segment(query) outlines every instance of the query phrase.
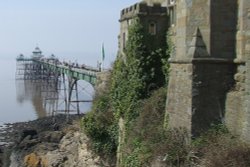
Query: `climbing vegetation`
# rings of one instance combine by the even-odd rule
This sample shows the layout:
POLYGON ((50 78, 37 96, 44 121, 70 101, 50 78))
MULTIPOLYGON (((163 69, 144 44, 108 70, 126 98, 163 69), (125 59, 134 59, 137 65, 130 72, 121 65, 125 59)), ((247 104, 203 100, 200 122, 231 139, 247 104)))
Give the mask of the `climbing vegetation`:
MULTIPOLYGON (((95 152, 106 157, 111 159, 115 157, 116 151, 118 144, 118 120, 122 117, 125 121, 125 128, 128 129, 133 127, 133 123, 137 118, 143 112, 141 108, 145 105, 145 100, 151 96, 152 92, 166 84, 165 76, 163 70, 164 66, 163 62, 168 58, 166 55, 166 42, 164 42, 160 45, 155 45, 156 37, 149 35, 138 19, 135 19, 129 29, 128 38, 124 52, 126 55, 119 54, 113 65, 113 68, 111 72, 111 76, 105 92, 100 94, 98 93, 93 103, 92 111, 82 118, 82 126, 85 132, 91 139, 91 146, 95 152)), ((137 146, 137 152, 141 152, 145 148, 144 153, 148 153, 153 148, 148 148, 144 147, 144 143, 141 143, 142 137, 134 138, 133 144, 137 146)), ((163 104, 158 107, 162 109, 161 114, 163 114, 163 104)), ((165 41, 167 36, 163 35, 162 41, 165 41)), ((130 157, 132 165, 134 164, 133 157, 130 157)), ((164 97, 161 101, 165 101, 164 97)))
POLYGON ((141 99, 144 99, 150 96, 151 91, 164 85, 165 83, 165 77, 162 68, 163 64, 162 59, 166 59, 165 50, 166 48, 165 43, 160 46, 154 46, 154 40, 147 40, 152 38, 146 31, 138 19, 135 19, 132 25, 130 26, 128 36, 128 40, 126 44, 125 53, 126 56, 122 55, 118 55, 117 59, 114 66, 111 80, 111 90, 112 106, 115 113, 117 117, 123 117, 127 121, 132 120, 138 116, 138 107, 141 99))
POLYGON ((106 160, 111 162, 116 160, 111 157, 115 157, 116 149, 117 149, 118 135, 118 125, 114 118, 114 114, 113 113, 108 107, 109 101, 108 103, 109 97, 107 96, 103 96, 103 95, 99 97, 96 97, 94 107, 97 110, 93 110, 86 115, 82 120, 82 127, 84 128, 84 132, 90 137, 91 141, 90 145, 93 151, 102 157, 106 160))

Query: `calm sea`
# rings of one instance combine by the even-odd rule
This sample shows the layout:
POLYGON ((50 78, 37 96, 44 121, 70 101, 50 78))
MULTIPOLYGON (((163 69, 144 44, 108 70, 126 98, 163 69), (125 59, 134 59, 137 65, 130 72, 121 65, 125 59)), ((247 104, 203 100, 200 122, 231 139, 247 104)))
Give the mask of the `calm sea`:
MULTIPOLYGON (((64 91, 59 88, 56 93, 48 83, 39 81, 39 82, 19 80, 15 80, 16 66, 16 62, 15 58, 2 58, 0 61, 0 124, 26 121, 33 120, 37 118, 46 116, 51 115, 52 111, 57 110, 64 110, 65 105, 64 100, 64 91), (58 100, 54 100, 56 96, 58 100)), ((80 81, 78 84, 78 100, 91 100, 94 94, 94 90, 92 86, 84 81, 80 81)), ((91 103, 79 103, 80 112, 83 113, 89 111, 91 107, 91 103)), ((77 107, 76 104, 72 104, 70 109, 75 111, 77 107)), ((76 98, 76 91, 71 98, 76 98)))

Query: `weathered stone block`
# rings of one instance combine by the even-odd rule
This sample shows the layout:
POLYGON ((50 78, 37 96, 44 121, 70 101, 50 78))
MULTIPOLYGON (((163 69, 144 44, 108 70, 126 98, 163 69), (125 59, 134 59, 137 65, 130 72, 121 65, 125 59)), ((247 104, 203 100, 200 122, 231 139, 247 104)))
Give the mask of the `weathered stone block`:
POLYGON ((242 134, 243 125, 244 117, 244 93, 240 91, 233 91, 227 94, 226 107, 225 121, 226 125, 232 134, 239 136, 242 134))

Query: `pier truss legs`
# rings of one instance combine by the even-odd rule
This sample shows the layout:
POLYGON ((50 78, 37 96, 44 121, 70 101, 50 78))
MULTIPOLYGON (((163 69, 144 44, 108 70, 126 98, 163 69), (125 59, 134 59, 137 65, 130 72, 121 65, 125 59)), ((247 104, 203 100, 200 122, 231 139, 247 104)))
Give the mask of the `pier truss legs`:
POLYGON ((83 103, 87 103, 92 102, 92 98, 91 93, 87 92, 80 81, 80 80, 77 79, 72 77, 67 77, 67 75, 65 74, 61 74, 61 76, 59 76, 57 80, 58 80, 55 84, 55 92, 57 93, 57 97, 53 96, 53 98, 51 94, 45 99, 52 100, 50 101, 51 103, 54 98, 57 98, 53 104, 53 106, 49 101, 45 104, 48 104, 52 107, 48 109, 52 111, 53 116, 54 115, 58 113, 62 113, 66 114, 68 119, 70 114, 80 114, 80 104, 83 103), (88 95, 91 98, 88 100, 80 99, 83 98, 88 95))
POLYGON ((64 90, 63 88, 64 93, 64 97, 65 109, 65 115, 68 107, 67 94, 67 88, 66 83, 65 76, 63 73, 63 86, 64 90))
POLYGON ((79 116, 80 112, 79 104, 80 100, 79 102, 78 91, 78 85, 77 81, 79 81, 75 78, 69 78, 69 79, 68 83, 69 82, 68 86, 69 86, 68 96, 67 117, 68 118, 70 112, 75 111, 73 110, 71 111, 71 107, 75 107, 76 111, 76 112, 79 116), (75 100, 72 100, 72 94, 74 90, 75 92, 75 100), (76 106, 75 106, 71 104, 76 104, 76 106))
POLYGON ((49 73, 48 76, 41 80, 37 80, 42 83, 43 83, 43 87, 42 91, 44 100, 44 108, 46 108, 47 114, 50 115, 54 115, 54 111, 57 110, 58 106, 59 93, 61 93, 57 90, 59 90, 59 86, 61 83, 60 78, 60 74, 58 73, 49 73))
MULTIPOLYGON (((73 71, 67 71, 64 73, 61 71, 49 68, 49 66, 45 66, 41 63, 32 60, 28 60, 24 59, 24 60, 17 61, 16 79, 24 80, 26 84, 32 85, 32 83, 38 83, 34 86, 40 85, 41 89, 34 91, 41 94, 41 106, 46 116, 47 115, 54 115, 58 113, 62 113, 67 114, 67 118, 71 113, 77 114, 81 114, 80 110, 83 104, 87 103, 92 102, 92 96, 93 92, 85 87, 86 82, 77 78, 73 77, 73 71), (86 95, 88 96, 86 100, 86 95)), ((29 91, 29 89, 26 90, 29 91)))
POLYGON ((80 112, 79 100, 78 91, 78 85, 76 81, 75 88, 76 92, 75 90, 76 96, 76 100, 79 102, 76 103, 77 107, 77 113, 79 116, 80 112))

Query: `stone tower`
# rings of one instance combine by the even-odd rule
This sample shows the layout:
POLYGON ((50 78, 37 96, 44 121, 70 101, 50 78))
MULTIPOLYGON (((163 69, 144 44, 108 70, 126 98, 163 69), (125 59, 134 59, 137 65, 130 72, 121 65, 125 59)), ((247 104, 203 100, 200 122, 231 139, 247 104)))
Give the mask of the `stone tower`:
POLYGON ((155 41, 154 42, 159 44, 160 46, 160 42, 164 42, 166 41, 162 41, 156 40, 161 38, 163 34, 167 33, 166 32, 167 26, 167 18, 166 16, 167 12, 166 7, 162 7, 160 3, 151 3, 154 1, 150 1, 150 5, 146 2, 142 1, 144 2, 137 3, 129 7, 124 9, 121 11, 120 22, 119 46, 119 50, 120 54, 124 55, 124 50, 126 46, 126 42, 128 38, 128 29, 129 27, 132 23, 135 18, 138 18, 148 32, 149 33, 153 36, 154 36, 155 41))
MULTIPOLYGON (((172 37, 175 47, 170 59, 171 64, 167 104, 166 109, 169 116, 169 127, 185 127, 191 134, 195 136, 206 130, 214 123, 228 122, 227 111, 232 110, 233 104, 228 102, 228 95, 236 86, 235 73, 240 70, 243 75, 246 66, 244 65, 246 54, 244 54, 246 37, 245 33, 250 30, 245 24, 250 21, 246 19, 250 1, 244 0, 233 1, 215 0, 176 0, 176 24, 172 29, 172 37)), ((240 102, 242 107, 245 99, 244 96, 240 102)), ((241 110, 245 112, 243 107, 241 110)))
MULTIPOLYGON (((162 6, 160 2, 164 1, 162 0, 147 0, 135 4, 129 7, 125 8, 121 11, 120 22, 119 46, 119 56, 126 58, 125 50, 126 48, 126 44, 128 37, 128 31, 129 27, 133 22, 136 19, 134 18, 139 19, 140 22, 144 28, 145 35, 146 34, 150 36, 150 44, 154 46, 150 46, 153 48, 155 46, 161 46, 166 43, 166 40, 165 40, 168 22, 167 15, 167 11, 166 7, 162 6)), ((124 144, 125 136, 125 127, 123 118, 119 118, 119 145, 117 151, 117 166, 121 166, 118 164, 122 164, 122 145, 124 144)))

